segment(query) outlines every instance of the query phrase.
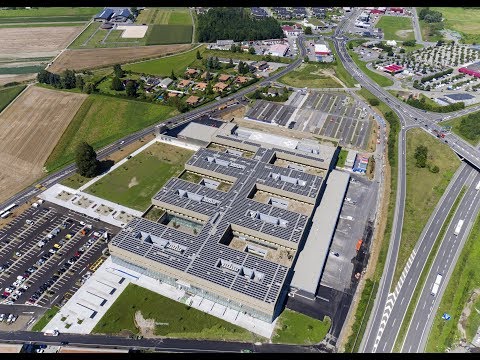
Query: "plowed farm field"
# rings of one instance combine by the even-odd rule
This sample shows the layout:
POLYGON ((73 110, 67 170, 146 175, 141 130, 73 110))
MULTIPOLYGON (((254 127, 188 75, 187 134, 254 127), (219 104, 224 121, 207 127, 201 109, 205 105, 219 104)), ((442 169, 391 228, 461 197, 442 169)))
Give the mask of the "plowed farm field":
POLYGON ((32 183, 43 175, 43 165, 70 122, 88 95, 56 91, 32 86, 23 93, 7 108, 0 115, 0 203, 32 183))
POLYGON ((116 64, 122 64, 130 62, 159 57, 173 54, 191 49, 191 44, 175 44, 173 45, 161 45, 137 47, 93 49, 75 50, 66 50, 59 56, 49 68, 49 71, 59 73, 66 69, 82 70, 98 68, 110 66, 116 64))
POLYGON ((38 27, 16 28, 4 28, 0 29, 0 57, 24 57, 31 56, 35 57, 57 55, 58 51, 65 48, 82 29, 84 26, 68 26, 64 27, 38 27))

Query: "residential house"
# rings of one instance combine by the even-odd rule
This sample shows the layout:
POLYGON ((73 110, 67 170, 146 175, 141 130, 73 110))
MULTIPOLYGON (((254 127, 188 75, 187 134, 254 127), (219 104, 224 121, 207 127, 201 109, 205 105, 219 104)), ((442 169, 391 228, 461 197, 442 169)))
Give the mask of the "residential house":
POLYGON ((213 90, 217 92, 223 92, 228 86, 228 84, 221 82, 216 83, 213 87, 213 90))
POLYGON ((225 74, 221 74, 218 78, 219 81, 223 82, 227 82, 231 77, 231 75, 225 74))
POLYGON ((169 78, 164 78, 160 83, 160 87, 162 87, 164 89, 168 88, 173 82, 173 80, 169 78))
POLYGON ((180 89, 182 89, 186 88, 190 85, 191 81, 186 79, 181 79, 183 80, 179 81, 176 87, 180 89))
POLYGON ((197 76, 200 72, 200 71, 196 69, 191 69, 189 67, 185 73, 186 76, 190 78, 193 78, 197 76))
POLYGON ((252 65, 259 71, 263 71, 267 69, 268 69, 269 66, 267 62, 265 61, 260 61, 252 65))
POLYGON ((187 104, 193 106, 198 104, 200 99, 198 96, 193 96, 193 95, 189 97, 186 101, 187 104))
POLYGON ((238 76, 235 80, 236 83, 242 84, 246 84, 249 80, 249 78, 241 76, 238 76))
POLYGON ((194 90, 205 91, 206 87, 207 89, 208 84, 204 82, 198 82, 200 83, 196 83, 193 89, 194 90))
POLYGON ((251 10, 253 16, 258 19, 262 19, 267 17, 268 15, 267 11, 265 9, 257 7, 252 7, 251 10))

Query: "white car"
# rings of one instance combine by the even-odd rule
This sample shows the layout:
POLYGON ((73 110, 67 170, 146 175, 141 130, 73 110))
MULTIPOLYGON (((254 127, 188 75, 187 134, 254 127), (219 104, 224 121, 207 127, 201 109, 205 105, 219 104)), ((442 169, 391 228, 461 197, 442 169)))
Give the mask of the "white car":
POLYGON ((86 224, 84 221, 80 221, 80 225, 85 226, 86 224))
POLYGON ((3 322, 5 319, 5 314, 1 313, 3 314, 0 314, 0 322, 3 322))
POLYGON ((19 252, 15 252, 15 256, 18 257, 22 257, 23 254, 19 252))
POLYGON ((18 300, 19 295, 18 295, 14 293, 14 294, 11 295, 11 298, 14 300, 18 300))
POLYGON ((21 288, 21 289, 28 290, 29 288, 29 286, 25 284, 26 285, 22 285, 21 288))

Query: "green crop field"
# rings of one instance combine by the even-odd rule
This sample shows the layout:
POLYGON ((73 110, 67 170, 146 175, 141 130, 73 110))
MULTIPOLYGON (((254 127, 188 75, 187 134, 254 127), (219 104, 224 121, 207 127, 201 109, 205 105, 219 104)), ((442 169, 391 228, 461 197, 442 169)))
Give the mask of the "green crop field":
POLYGON ((51 17, 0 17, 0 24, 25 24, 27 25, 37 23, 53 23, 76 22, 86 22, 90 20, 92 16, 53 16, 51 17))
POLYGON ((133 157, 124 164, 90 186, 86 190, 86 192, 100 197, 141 211, 145 211, 151 203, 151 199, 159 190, 171 177, 179 175, 183 168, 185 163, 191 156, 195 152, 178 147, 162 143, 155 143, 139 154, 133 157))
POLYGON ((4 110, 20 93, 27 86, 23 85, 19 85, 21 86, 16 86, 5 88, 0 89, 0 112, 4 110))
POLYGON ((394 288, 414 247, 416 244, 427 221, 436 205, 443 194, 450 180, 459 166, 460 161, 455 154, 447 145, 440 142, 420 129, 412 129, 407 132, 406 165, 406 192, 404 222, 402 230, 402 238, 392 284, 393 289, 394 288), (414 154, 417 146, 422 145, 428 147, 428 164, 437 165, 440 169, 438 173, 431 172, 427 167, 423 168, 419 168, 415 164, 414 154))
POLYGON ((279 343, 310 345, 317 344, 323 340, 331 326, 331 322, 330 318, 326 317, 321 321, 291 310, 285 309, 279 317, 276 331, 272 338, 272 342, 279 343))
POLYGON ((83 45, 95 32, 100 27, 100 23, 98 22, 93 22, 81 33, 69 47, 70 48, 88 48, 88 42, 84 47, 83 45))
POLYGON ((142 10, 138 16, 136 20, 137 24, 148 24, 169 25, 192 25, 192 20, 190 14, 189 8, 165 8, 150 8, 142 10))
POLYGON ((462 35, 462 40, 466 43, 480 42, 480 9, 455 7, 432 7, 431 10, 436 10, 441 12, 445 20, 444 25, 446 29, 451 29, 458 32, 462 35))
POLYGON ((322 67, 318 64, 303 64, 298 68, 288 73, 278 80, 288 85, 296 87, 321 88, 338 88, 342 87, 341 84, 336 81, 329 75, 322 71, 322 67))
POLYGON ((11 74, 24 74, 37 73, 41 70, 45 68, 45 65, 32 65, 28 66, 8 67, 0 67, 0 75, 11 74))
POLYGON ((139 331, 135 324, 135 314, 138 310, 145 319, 153 319, 166 325, 155 325, 154 334, 162 336, 176 338, 186 338, 220 340, 255 341, 259 337, 244 329, 179 302, 175 301, 136 285, 129 284, 93 329, 92 333, 116 334, 126 330, 138 335, 139 331))
POLYGON ((186 11, 175 11, 171 12, 170 18, 168 24, 173 25, 192 25, 192 18, 188 10, 186 11))
POLYGON ((410 17, 388 16, 382 16, 375 26, 378 28, 381 28, 384 34, 384 39, 389 40, 395 40, 399 41, 412 40, 414 39, 413 25, 410 17))
POLYGON ((197 60, 195 55, 198 49, 202 54, 205 48, 203 45, 202 47, 180 54, 161 58, 159 59, 144 61, 123 66, 124 70, 129 70, 135 72, 149 74, 153 75, 168 76, 170 75, 172 70, 177 74, 183 73, 187 67, 197 60))
POLYGON ((178 44, 185 43, 189 43, 192 41, 192 37, 193 27, 190 25, 151 25, 149 31, 146 42, 146 45, 178 44))
POLYGON ((90 95, 82 104, 47 160, 45 165, 48 171, 53 171, 73 161, 76 145, 82 141, 86 141, 96 149, 101 148, 127 135, 166 119, 178 113, 175 109, 171 107, 100 95, 90 95))
POLYGON ((98 7, 39 7, 41 8, 25 9, 16 9, 0 10, 0 17, 43 17, 66 16, 70 16, 87 15, 91 17, 101 11, 104 8, 98 7))

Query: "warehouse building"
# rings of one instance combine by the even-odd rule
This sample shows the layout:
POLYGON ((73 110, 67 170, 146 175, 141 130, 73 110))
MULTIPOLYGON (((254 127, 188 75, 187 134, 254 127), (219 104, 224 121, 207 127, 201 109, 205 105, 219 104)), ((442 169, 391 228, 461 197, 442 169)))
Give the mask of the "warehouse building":
POLYGON ((325 160, 313 155, 276 148, 267 149, 248 141, 238 143, 232 138, 225 136, 229 142, 237 144, 237 148, 222 152, 204 148, 197 151, 185 165, 185 170, 202 177, 202 181, 197 184, 177 178, 171 178, 154 197, 151 202, 165 211, 158 223, 136 217, 109 244, 112 261, 139 272, 183 289, 192 294, 197 294, 222 305, 270 322, 278 315, 287 291, 285 282, 299 245, 305 239, 307 222, 320 197, 323 178, 304 171, 302 167, 324 166, 325 160), (254 158, 242 157, 242 146, 254 150, 254 158), (232 185, 228 191, 217 190, 220 182, 232 185), (295 211, 290 207, 295 203, 304 206, 305 211, 295 211), (256 197, 259 193, 269 195, 262 203, 256 197), (277 159, 283 159, 289 166, 276 166, 277 159))
POLYGON ((320 204, 313 215, 312 224, 310 231, 303 248, 299 253, 294 269, 294 274, 290 286, 291 293, 305 297, 311 300, 315 300, 317 290, 320 280, 327 258, 345 195, 349 183, 350 175, 344 172, 334 170, 329 174, 326 184, 326 188, 320 204))

